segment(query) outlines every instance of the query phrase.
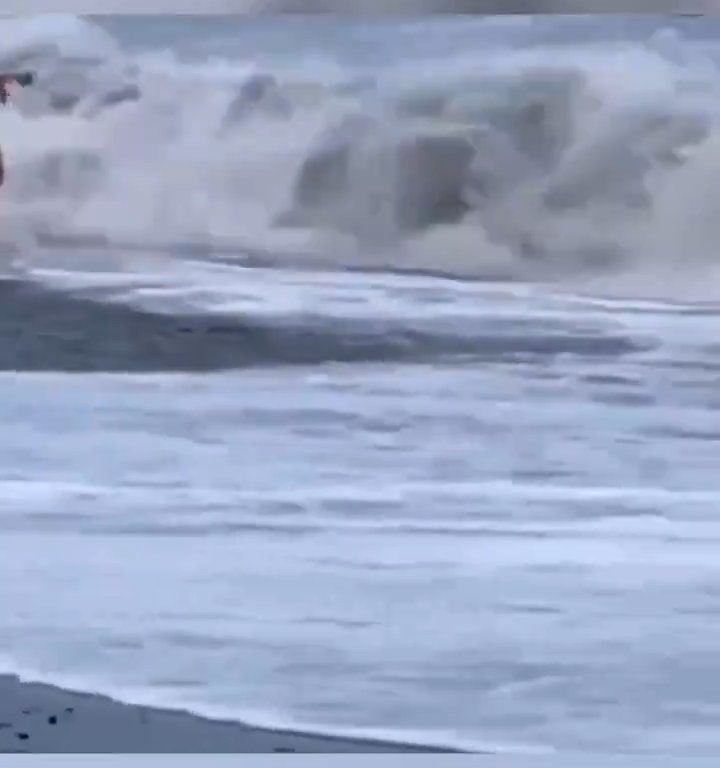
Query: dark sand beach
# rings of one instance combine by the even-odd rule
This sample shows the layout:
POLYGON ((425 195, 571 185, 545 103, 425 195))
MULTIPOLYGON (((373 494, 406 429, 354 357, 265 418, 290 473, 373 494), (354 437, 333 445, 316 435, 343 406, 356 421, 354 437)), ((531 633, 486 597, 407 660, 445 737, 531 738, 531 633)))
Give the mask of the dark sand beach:
POLYGON ((276 731, 253 727, 237 722, 214 721, 188 713, 124 704, 103 696, 73 692, 49 685, 22 682, 14 676, 1 675, 0 680, 0 752, 55 753, 288 753, 380 753, 437 752, 451 751, 407 745, 321 736, 298 732, 276 731))

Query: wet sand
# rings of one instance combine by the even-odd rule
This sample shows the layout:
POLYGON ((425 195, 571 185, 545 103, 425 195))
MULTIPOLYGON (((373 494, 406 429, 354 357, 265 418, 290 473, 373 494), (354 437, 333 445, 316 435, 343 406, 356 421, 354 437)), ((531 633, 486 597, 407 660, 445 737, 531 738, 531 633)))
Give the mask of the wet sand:
POLYGON ((439 752, 451 751, 407 745, 321 736, 298 732, 276 731, 252 727, 236 722, 214 721, 188 713, 124 704, 102 696, 78 693, 42 684, 21 682, 15 676, 0 675, 0 752, 57 753, 279 753, 287 752, 308 753, 380 753, 439 752))

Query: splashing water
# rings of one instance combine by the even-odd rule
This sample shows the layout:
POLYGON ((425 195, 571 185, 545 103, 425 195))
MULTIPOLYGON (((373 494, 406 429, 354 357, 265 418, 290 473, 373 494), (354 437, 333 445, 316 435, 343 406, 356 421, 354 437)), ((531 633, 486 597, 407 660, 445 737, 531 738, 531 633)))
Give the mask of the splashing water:
POLYGON ((376 34, 381 64, 346 56, 306 54, 300 67, 281 56, 263 55, 230 34, 214 40, 215 51, 183 56, 175 50, 134 49, 93 22, 68 16, 4 22, 2 63, 37 68, 40 85, 16 96, 14 109, 2 117, 9 175, 2 213, 4 229, 17 237, 76 238, 142 247, 185 243, 257 256, 281 265, 287 260, 342 266, 419 270, 492 279, 600 281, 604 289, 708 289, 708 274, 714 274, 718 226, 713 193, 719 163, 717 118, 720 80, 710 45, 686 39, 676 30, 657 31, 638 40, 551 45, 547 31, 528 46, 533 22, 527 19, 468 22, 454 33, 460 43, 450 56, 432 34, 421 57, 422 22, 405 22, 395 34, 409 54, 393 56, 389 28, 361 26, 357 36, 376 34))

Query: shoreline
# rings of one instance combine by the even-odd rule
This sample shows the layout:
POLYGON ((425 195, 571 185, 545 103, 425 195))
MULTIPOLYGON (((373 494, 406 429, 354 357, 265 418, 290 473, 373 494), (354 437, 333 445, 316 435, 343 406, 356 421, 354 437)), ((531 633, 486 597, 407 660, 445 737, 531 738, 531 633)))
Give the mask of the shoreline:
POLYGON ((0 753, 396 753, 456 753, 460 750, 369 739, 328 736, 301 731, 261 728, 230 720, 215 720, 184 711, 127 704, 99 694, 82 693, 43 683, 24 682, 12 674, 0 674, 0 753))

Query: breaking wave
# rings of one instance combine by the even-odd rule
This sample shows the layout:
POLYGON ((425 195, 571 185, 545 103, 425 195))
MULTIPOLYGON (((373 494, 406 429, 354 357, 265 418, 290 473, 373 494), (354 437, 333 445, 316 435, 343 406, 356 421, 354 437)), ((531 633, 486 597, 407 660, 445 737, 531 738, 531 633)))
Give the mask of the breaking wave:
MULTIPOLYGON (((686 40, 677 30, 658 30, 640 40, 577 44, 490 44, 437 58, 413 56, 389 65, 347 67, 315 55, 292 67, 241 53, 184 58, 172 50, 130 51, 101 26, 75 17, 39 17, 2 22, 1 67, 33 67, 39 74, 38 86, 15 94, 15 109, 3 114, 3 142, 9 168, 0 221, 5 251, 35 259, 54 239, 89 247, 116 243, 128 248, 199 247, 240 260, 253 254, 261 263, 424 271, 484 279, 551 281, 611 279, 678 286, 682 279, 708 289, 708 275, 714 273, 720 225, 715 195, 720 168, 720 80, 713 45, 686 40)), ((526 43, 530 19, 504 22, 526 43)), ((501 21, 473 22, 481 39, 501 21)))

